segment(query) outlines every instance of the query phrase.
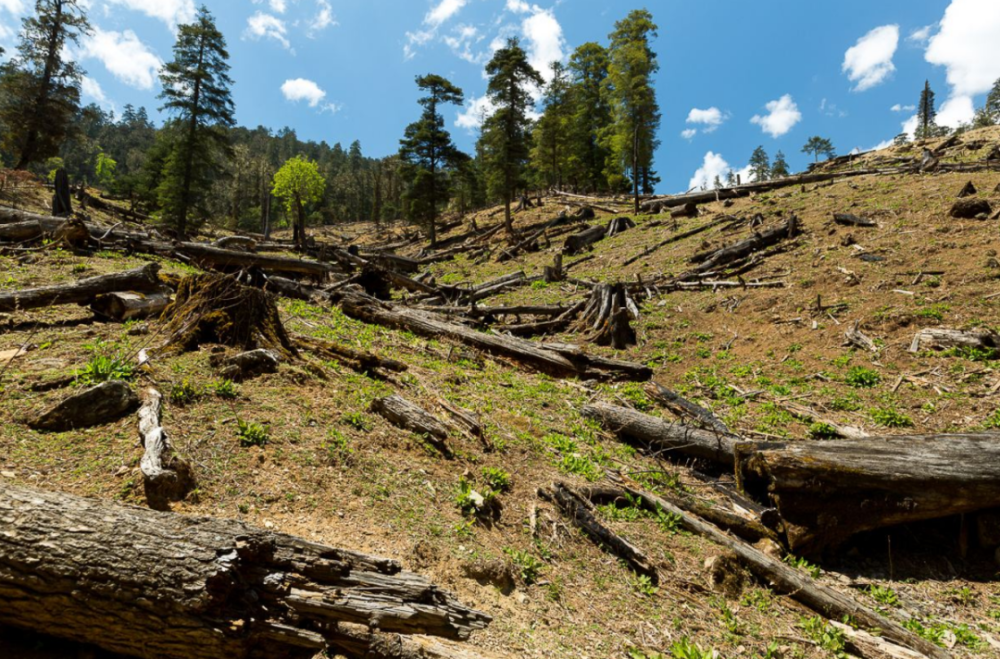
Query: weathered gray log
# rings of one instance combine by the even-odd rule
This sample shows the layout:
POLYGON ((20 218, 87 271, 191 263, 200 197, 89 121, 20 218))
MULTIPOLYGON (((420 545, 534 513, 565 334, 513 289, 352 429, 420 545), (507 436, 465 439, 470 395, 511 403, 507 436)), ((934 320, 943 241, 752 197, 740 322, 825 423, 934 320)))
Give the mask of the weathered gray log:
POLYGON ((256 251, 258 243, 255 239, 245 236, 225 236, 215 240, 212 245, 218 248, 248 252, 252 252, 256 251))
POLYGON ((653 584, 659 583, 659 574, 652 562, 639 548, 606 527, 595 516, 592 504, 563 483, 555 482, 548 488, 543 488, 538 491, 539 496, 558 506, 561 510, 600 545, 608 548, 627 563, 632 570, 641 575, 648 577, 653 584))
POLYGON ((588 332, 588 339, 601 346, 611 346, 618 351, 637 344, 637 335, 631 323, 639 318, 638 306, 630 295, 626 286, 620 283, 609 284, 603 283, 595 286, 577 324, 577 330, 588 332))
POLYGON ((99 295, 90 305, 91 310, 101 316, 120 322, 147 318, 161 314, 171 301, 171 295, 167 292, 154 292, 146 294, 130 291, 126 292, 116 292, 99 295))
POLYGON ((82 279, 70 284, 55 285, 17 291, 0 291, 0 313, 66 304, 88 304, 101 294, 126 291, 154 291, 159 289, 162 285, 158 279, 159 265, 154 262, 140 268, 124 272, 82 279))
POLYGON ((108 381, 65 398, 27 419, 27 425, 33 429, 56 432, 63 432, 106 424, 117 420, 132 412, 139 407, 139 399, 126 382, 118 381, 108 381))
POLYGON ((326 649, 356 656, 398 657, 383 646, 358 647, 360 637, 342 633, 340 624, 362 624, 387 635, 427 634, 461 640, 490 623, 489 616, 465 607, 422 577, 402 571, 398 563, 255 528, 230 520, 189 517, 0 484, 0 624, 52 634, 131 656, 154 659, 307 659, 326 649))
POLYGON ((707 459, 728 466, 735 465, 735 446, 742 440, 730 434, 710 431, 674 423, 627 408, 601 403, 596 403, 582 407, 580 412, 584 417, 599 422, 607 430, 623 438, 637 441, 650 450, 659 453, 679 453, 693 457, 707 459))
POLYGON ((790 548, 797 553, 815 555, 830 547, 835 547, 856 533, 906 523, 1000 507, 1000 434, 897 436, 855 441, 843 440, 789 444, 739 444, 736 448, 736 474, 744 491, 767 494, 785 522, 790 548))
POLYGON ((848 226, 867 227, 876 227, 878 226, 876 222, 867 218, 863 218, 853 214, 845 213, 834 213, 833 218, 836 224, 848 226))
MULTIPOLYGON (((170 245, 169 249, 184 256, 205 267, 228 271, 256 267, 270 273, 296 274, 309 277, 323 282, 330 273, 339 272, 339 268, 334 268, 330 264, 287 257, 273 256, 224 249, 201 243, 184 242, 170 245)), ((144 243, 139 243, 133 247, 141 248, 144 243)))
POLYGON ((587 249, 594 244, 606 238, 607 230, 605 226, 595 225, 575 234, 570 235, 566 240, 562 252, 565 255, 573 255, 581 252, 587 249))
POLYGON ((371 405, 371 411, 382 416, 395 426, 411 431, 423 437, 447 458, 451 459, 452 453, 447 443, 449 429, 442 422, 422 408, 397 395, 387 397, 374 400, 371 405))
POLYGON ((559 352, 554 347, 515 338, 484 333, 446 321, 426 313, 384 303, 367 296, 356 293, 346 293, 340 303, 346 315, 367 323, 411 331, 417 334, 434 338, 449 338, 494 355, 507 357, 536 369, 561 377, 577 376, 583 378, 621 378, 645 381, 651 377, 652 370, 642 365, 593 357, 577 349, 573 353, 559 352))
MULTIPOLYGON (((753 253, 795 236, 799 233, 799 222, 796 216, 792 215, 785 223, 759 233, 755 233, 752 237, 727 247, 717 250, 707 257, 691 274, 705 272, 717 269, 733 262, 749 256, 753 253)), ((683 274, 680 279, 687 278, 683 274)))
POLYGON ((707 409, 681 396, 658 383, 654 382, 645 388, 648 394, 678 416, 693 421, 703 427, 720 434, 732 435, 733 434, 725 424, 713 413, 707 409))
POLYGON ((937 350, 945 350, 953 348, 965 348, 985 350, 995 350, 1000 348, 1000 335, 991 330, 976 330, 964 331, 942 328, 928 328, 920 331, 916 334, 910 347, 910 352, 917 352, 930 349, 937 350))
POLYGON ((641 253, 625 261, 622 265, 626 266, 630 265, 643 258, 668 245, 699 234, 726 222, 732 222, 737 219, 730 216, 722 216, 700 227, 678 234, 672 236, 646 249, 641 253))
POLYGON ((930 659, 951 659, 951 654, 937 645, 910 632, 894 621, 865 606, 846 595, 813 581, 807 573, 792 567, 733 537, 695 515, 678 507, 661 497, 629 487, 624 487, 631 496, 643 499, 648 505, 679 517, 683 528, 704 537, 733 552, 756 576, 779 592, 787 595, 831 620, 840 620, 848 616, 856 625, 872 630, 878 629, 881 636, 903 646, 920 652, 930 659))
POLYGON ((698 207, 695 203, 687 202, 671 211, 671 216, 674 219, 698 217, 698 207))
POLYGON ((848 328, 845 332, 846 345, 850 345, 869 352, 878 353, 879 349, 874 341, 859 329, 860 322, 856 320, 853 325, 848 328))
POLYGON ((188 463, 177 455, 169 438, 161 424, 162 396, 156 389, 150 388, 147 392, 147 399, 138 412, 138 425, 140 444, 144 449, 144 454, 140 462, 140 469, 144 479, 144 487, 148 505, 155 510, 168 510, 170 502, 182 500, 195 485, 193 471, 188 463))

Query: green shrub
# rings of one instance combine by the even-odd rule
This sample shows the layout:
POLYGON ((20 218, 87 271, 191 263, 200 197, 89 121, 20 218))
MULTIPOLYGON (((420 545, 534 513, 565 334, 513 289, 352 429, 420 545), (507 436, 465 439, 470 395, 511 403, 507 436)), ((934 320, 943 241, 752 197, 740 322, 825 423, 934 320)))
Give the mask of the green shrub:
POLYGON ((881 586, 873 584, 869 586, 868 593, 875 601, 885 606, 892 607, 897 606, 899 602, 898 597, 894 590, 887 586, 881 586))
POLYGON ((483 479, 489 488, 497 492, 506 492, 510 490, 512 486, 512 479, 509 473, 499 468, 485 467, 482 470, 483 479))
POLYGON ((881 381, 881 377, 876 371, 860 366, 855 366, 850 369, 846 377, 845 382, 850 386, 856 388, 872 388, 878 385, 881 381))
POLYGON ((229 399, 235 399, 238 395, 237 387, 233 381, 229 379, 221 379, 215 381, 211 386, 213 393, 220 398, 229 399))
POLYGON ((487 488, 481 493, 474 489, 474 484, 463 477, 460 479, 455 498, 456 505, 466 517, 473 517, 487 512, 491 510, 495 502, 496 493, 492 490, 487 488))
POLYGON ((136 368, 130 357, 126 348, 103 341, 97 341, 96 343, 85 347, 91 352, 91 356, 86 364, 76 374, 76 382, 81 385, 90 386, 109 381, 119 380, 130 381, 134 379, 136 368))
POLYGON ((269 433, 266 427, 260 424, 253 422, 245 422, 241 420, 237 420, 238 426, 237 434, 240 441, 240 445, 244 447, 255 446, 263 446, 267 444, 269 440, 269 433))
POLYGON ((838 437, 839 434, 834 427, 827 423, 816 422, 809 425, 809 433, 812 438, 817 439, 832 439, 838 437))
POLYGON ((505 547, 504 551, 509 557, 514 566, 518 569, 518 573, 525 584, 529 586, 537 582, 539 576, 544 564, 528 552, 505 547))
POLYGON ((189 380, 185 378, 178 384, 173 385, 170 394, 170 400, 172 404, 179 406, 184 406, 193 402, 199 398, 201 393, 189 380))
POLYGON ((885 427, 892 428, 913 427, 913 420, 908 416, 892 408, 872 408, 869 413, 872 419, 876 424, 885 427))

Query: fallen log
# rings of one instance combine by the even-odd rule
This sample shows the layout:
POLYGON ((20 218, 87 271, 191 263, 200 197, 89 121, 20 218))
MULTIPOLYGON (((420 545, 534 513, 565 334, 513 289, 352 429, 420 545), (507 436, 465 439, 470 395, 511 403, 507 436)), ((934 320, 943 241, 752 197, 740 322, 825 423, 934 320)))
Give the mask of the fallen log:
POLYGON ((652 371, 647 367, 633 363, 602 359, 588 355, 577 348, 568 356, 549 345, 538 344, 516 338, 484 333, 439 319, 430 314, 384 303, 362 294, 347 292, 341 301, 342 310, 349 316, 367 323, 411 331, 419 335, 435 338, 449 338, 494 355, 510 358, 518 362, 559 377, 577 376, 583 378, 624 378, 645 381, 651 377, 652 371))
MULTIPOLYGON (((289 257, 271 256, 221 248, 206 244, 189 242, 169 244, 168 250, 184 255, 201 266, 226 272, 250 268, 258 268, 270 273, 296 274, 309 277, 319 281, 325 281, 329 274, 340 271, 328 264, 315 261, 309 261, 289 257)), ((137 251, 142 251, 143 243, 132 243, 130 246, 137 251)))
POLYGON ((848 226, 867 227, 876 227, 878 226, 876 222, 869 219, 846 213, 834 213, 833 218, 836 224, 848 226))
POLYGON ((159 265, 154 262, 140 268, 123 272, 82 279, 70 284, 55 285, 17 291, 0 291, 0 312, 9 312, 57 305, 74 304, 89 304, 100 295, 114 292, 135 291, 154 291, 159 289, 162 285, 158 278, 159 265))
POLYGON ((815 555, 837 546, 859 532, 986 509, 1000 506, 1000 434, 897 436, 850 441, 844 440, 799 443, 743 444, 736 445, 736 475, 742 490, 769 497, 785 522, 790 549, 799 554, 815 555))
POLYGON ((548 488, 539 489, 538 493, 540 497, 556 505, 561 511, 590 536, 601 546, 607 548, 625 561, 635 573, 648 577, 653 584, 659 584, 659 574, 652 562, 640 549, 605 526, 594 515, 593 505, 563 483, 555 482, 548 488))
POLYGON ((950 216, 957 219, 975 219, 979 218, 986 219, 993 211, 991 205, 987 200, 978 198, 965 198, 955 202, 950 211, 950 216))
POLYGON ((674 423, 627 408, 601 403, 596 403, 582 407, 580 412, 584 417, 599 422, 607 430, 623 438, 640 442, 645 448, 658 453, 680 453, 692 457, 705 459, 731 467, 735 464, 735 448, 741 439, 727 433, 709 431, 674 423))
POLYGON ((704 428, 708 429, 720 434, 733 435, 729 429, 714 413, 653 381, 646 389, 647 393, 655 400, 666 407, 677 416, 693 421, 704 428))
POLYGON ((293 334, 292 337, 295 342, 313 352, 335 359, 360 373, 370 373, 377 374, 379 369, 395 372, 405 372, 409 368, 407 364, 390 358, 385 358, 368 352, 355 350, 346 346, 337 344, 300 334, 293 334))
POLYGON ((140 469, 143 476, 145 493, 148 505, 155 510, 168 510, 170 502, 183 500, 195 484, 192 470, 189 464, 177 455, 167 434, 161 426, 162 396, 157 390, 150 388, 147 392, 147 399, 138 412, 138 425, 140 444, 144 449, 144 454, 140 462, 140 469))
POLYGON ((846 595, 816 582, 806 573, 783 563, 742 541, 727 534, 712 524, 656 495, 626 486, 626 491, 633 497, 641 498, 647 505, 678 517, 683 528, 704 537, 733 552, 756 576, 779 592, 785 594, 831 620, 851 619, 854 623, 871 630, 878 630, 881 636, 895 643, 922 653, 929 659, 951 659, 951 654, 937 645, 910 632, 894 621, 865 606, 846 595))
POLYGON ((1000 335, 991 330, 980 330, 964 331, 941 328, 928 328, 920 331, 916 334, 908 351, 913 352, 930 349, 937 350, 945 350, 955 348, 961 348, 991 351, 995 351, 1000 348, 1000 335))
POLYGON ((129 291, 127 292, 115 292, 99 295, 90 305, 91 310, 99 315, 117 322, 122 322, 147 318, 161 314, 171 301, 171 295, 167 292, 156 292, 145 294, 129 291))
POLYGON ((594 244, 602 240, 606 237, 607 230, 605 226, 595 225, 575 234, 571 235, 566 239, 562 252, 565 255, 575 255, 587 249, 594 244))
POLYGON ((682 276, 678 279, 684 279, 694 274, 716 270, 741 259, 748 257, 758 251, 774 245, 786 239, 796 236, 799 232, 799 222, 796 216, 792 215, 785 223, 759 233, 755 233, 752 237, 730 246, 719 249, 707 256, 702 263, 695 268, 693 272, 682 276))
POLYGON ((377 399, 372 402, 370 407, 371 411, 383 417, 395 426, 411 431, 421 436, 433 446, 447 458, 451 459, 453 455, 447 443, 449 428, 428 412, 416 405, 397 395, 393 395, 388 397, 377 399))
POLYGON ((879 353, 879 348, 873 340, 862 332, 859 328, 860 321, 854 321, 856 322, 845 331, 845 335, 846 345, 853 346, 863 350, 875 353, 879 353))
POLYGON ((384 646, 359 647, 359 637, 342 633, 342 625, 363 624, 379 635, 427 634, 462 641, 491 621, 487 615, 468 608, 420 576, 402 571, 397 562, 331 547, 221 519, 195 518, 0 484, 0 602, 0 624, 51 634, 130 656, 169 659, 307 659, 327 649, 355 656, 398 657, 384 646))
POLYGON ((628 266, 668 245, 699 234, 726 222, 731 222, 739 219, 728 216, 723 216, 706 224, 696 228, 670 237, 648 248, 638 255, 627 260, 621 265, 628 266))

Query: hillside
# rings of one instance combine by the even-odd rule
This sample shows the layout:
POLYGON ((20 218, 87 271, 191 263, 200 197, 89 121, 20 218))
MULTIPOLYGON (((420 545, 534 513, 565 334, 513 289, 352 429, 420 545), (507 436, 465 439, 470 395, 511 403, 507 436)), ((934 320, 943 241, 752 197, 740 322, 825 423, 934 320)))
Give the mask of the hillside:
MULTIPOLYGON (((915 656, 882 651, 757 578, 713 541, 690 531, 671 513, 644 510, 633 498, 595 506, 596 519, 643 551, 658 577, 654 580, 584 534, 558 506, 537 494, 557 480, 579 489, 617 483, 754 520, 771 504, 758 495, 758 508, 737 496, 732 470, 682 451, 651 450, 582 415, 583 407, 603 402, 671 421, 681 421, 650 384, 611 377, 564 377, 452 339, 361 321, 339 297, 306 300, 277 296, 280 320, 301 351, 273 372, 233 385, 210 362, 217 348, 208 342, 189 352, 161 350, 171 318, 105 323, 84 306, 54 305, 2 314, 0 324, 0 477, 9 484, 146 506, 134 413, 85 431, 45 432, 29 429, 24 420, 82 387, 81 376, 119 357, 137 394, 156 387, 166 398, 162 424, 196 475, 197 487, 171 506, 174 513, 230 518, 325 544, 395 558, 493 619, 465 644, 470 650, 510 657, 659 657, 687 647, 686 657, 758 658, 915 656), (373 402, 396 393, 447 423, 441 439, 397 428, 372 409, 373 402), (406 371, 355 369, 313 339, 404 363, 406 371), (267 441, 240 441, 246 423, 262 424, 267 441), (472 412, 482 432, 469 431, 449 408, 472 412), (477 516, 474 495, 497 491, 477 516), (152 362, 133 367, 144 348, 152 362)), ((1000 345, 966 348, 910 350, 921 330, 1000 331, 1000 258, 997 247, 1000 128, 988 128, 918 146, 896 147, 818 166, 813 173, 837 176, 697 204, 695 212, 630 215, 628 202, 552 195, 514 217, 520 237, 540 236, 509 259, 497 207, 459 218, 431 251, 411 227, 362 225, 315 228, 316 254, 355 245, 361 258, 377 259, 379 249, 417 260, 453 249, 453 257, 419 266, 419 285, 457 295, 519 271, 526 279, 475 302, 449 305, 393 285, 392 302, 485 332, 547 319, 585 300, 596 283, 626 283, 638 306, 636 345, 620 350, 594 344, 574 320, 532 339, 547 344, 576 344, 590 355, 651 367, 653 381, 704 408, 743 441, 822 443, 848 430, 869 437, 973 433, 1000 429, 1000 345), (563 258, 564 278, 543 278, 569 235, 627 216, 636 226, 563 258), (795 217, 797 230, 742 259, 683 278, 720 249, 781 227, 795 217), (992 209, 988 219, 954 219, 949 213, 968 181, 992 209), (502 306, 550 307, 546 315, 504 313, 502 306), (836 213, 872 220, 873 226, 847 226, 833 221, 836 213), (589 203, 596 217, 552 224, 589 203), (936 154, 937 166, 921 172, 922 145, 936 154), (872 342, 873 351, 844 338, 853 328, 872 342)), ((1000 653, 1000 543, 980 534, 993 510, 865 531, 788 564, 961 658, 1000 653)), ((77 250, 44 239, 0 247, 0 294, 159 264, 162 280, 173 282, 201 272, 195 261, 109 244, 77 250)), ((54 640, 2 631, 0 639, 25 657, 69 656, 72 651, 54 640)), ((40 185, 17 193, 19 208, 45 215, 50 192, 40 185)), ((113 230, 121 218, 90 209, 87 220, 113 230)), ((287 244, 271 243, 275 255, 298 257, 287 244)), ((344 277, 304 283, 313 292, 344 277)))

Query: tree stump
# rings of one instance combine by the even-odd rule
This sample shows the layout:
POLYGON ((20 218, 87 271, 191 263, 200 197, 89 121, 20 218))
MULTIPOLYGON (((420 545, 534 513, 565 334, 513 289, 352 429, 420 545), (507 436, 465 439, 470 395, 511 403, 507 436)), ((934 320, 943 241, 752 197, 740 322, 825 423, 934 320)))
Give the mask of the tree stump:
POLYGON ((637 344, 637 335, 630 322, 639 318, 639 309, 623 283, 614 284, 598 284, 593 290, 589 301, 583 311, 577 324, 578 331, 585 331, 590 333, 589 339, 598 345, 605 346, 609 345, 616 349, 621 350, 637 344))
POLYGON ((71 215, 73 211, 72 206, 72 197, 68 175, 65 169, 59 168, 56 172, 54 183, 54 192, 52 200, 52 214, 57 217, 67 217, 71 215))

